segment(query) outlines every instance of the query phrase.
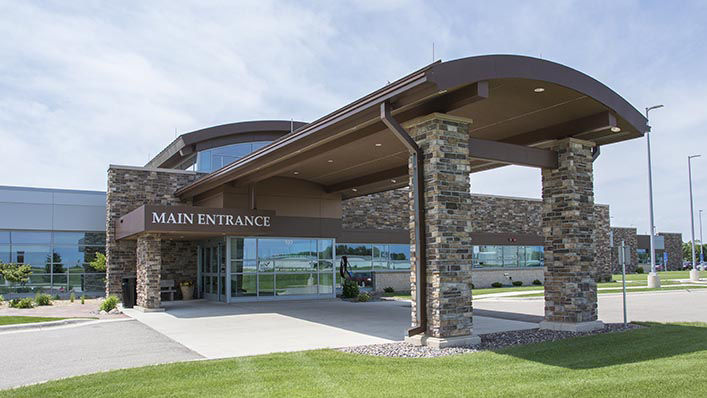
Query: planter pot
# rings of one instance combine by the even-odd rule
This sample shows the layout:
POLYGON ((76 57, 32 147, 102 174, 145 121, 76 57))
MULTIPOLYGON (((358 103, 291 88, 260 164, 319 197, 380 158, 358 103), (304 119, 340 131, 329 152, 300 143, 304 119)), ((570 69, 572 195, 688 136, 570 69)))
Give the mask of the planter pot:
POLYGON ((194 286, 180 286, 181 291, 183 298, 183 300, 193 300, 194 286))

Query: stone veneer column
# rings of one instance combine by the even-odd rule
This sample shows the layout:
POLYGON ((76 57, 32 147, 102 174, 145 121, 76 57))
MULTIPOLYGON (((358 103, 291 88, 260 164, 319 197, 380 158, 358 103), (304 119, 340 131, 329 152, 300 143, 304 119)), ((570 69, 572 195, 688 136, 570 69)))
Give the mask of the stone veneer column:
MULTIPOLYGON (((452 117, 441 114, 432 114, 406 124, 407 131, 424 152, 425 214, 426 230, 427 300, 427 330, 425 336, 418 336, 407 341, 437 347, 476 344, 480 342, 479 336, 472 336, 471 241, 471 206, 469 178, 470 166, 468 155, 468 145, 470 120, 452 117)), ((417 245, 411 246, 413 304, 412 309, 414 327, 416 306, 414 301, 415 263, 417 245)), ((411 199, 411 241, 414 242, 414 213, 411 199)))
POLYGON ((558 142, 553 149, 558 152, 559 165, 557 169, 542 169, 543 231, 545 238, 545 320, 539 324, 541 328, 557 330, 582 331, 602 328, 603 324, 597 320, 597 290, 594 278, 594 230, 595 226, 594 215, 593 172, 592 153, 593 143, 570 138, 558 142))
POLYGON ((160 287, 162 259, 161 252, 161 235, 146 233, 139 236, 137 240, 136 258, 137 258, 136 272, 137 276, 137 296, 136 303, 140 310, 159 310, 161 304, 160 287))

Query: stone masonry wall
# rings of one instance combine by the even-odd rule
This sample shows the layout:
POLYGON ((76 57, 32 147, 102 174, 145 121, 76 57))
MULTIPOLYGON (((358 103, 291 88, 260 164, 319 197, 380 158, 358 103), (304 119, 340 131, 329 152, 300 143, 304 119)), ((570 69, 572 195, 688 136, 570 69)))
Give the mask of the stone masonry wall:
MULTIPOLYGON (((680 270, 682 267, 683 256, 682 255, 682 233, 660 233, 657 235, 664 236, 664 242, 665 250, 668 254, 668 270, 680 270)), ((700 247, 697 244, 696 247, 700 247)))
POLYGON ((136 305, 146 309, 155 309, 160 307, 161 301, 160 293, 161 267, 161 238, 159 234, 146 234, 139 235, 137 240, 136 255, 137 297, 136 305))
POLYGON ((409 214, 408 210, 409 194, 408 187, 394 190, 362 196, 342 201, 342 224, 345 229, 407 229, 409 225, 409 214))
POLYGON ((594 208, 595 213, 594 217, 595 223, 594 237, 595 253, 594 261, 595 265, 594 269, 595 273, 594 278, 597 282, 606 282, 611 281, 612 277, 611 260, 610 235, 610 227, 609 222, 610 218, 608 205, 595 205, 594 208))
POLYGON ((572 139, 560 140, 552 149, 558 152, 558 169, 542 169, 543 223, 543 229, 545 240, 545 315, 546 327, 554 328, 558 324, 572 324, 597 321, 597 289, 594 277, 596 273, 594 260, 595 250, 594 242, 595 236, 592 148, 594 144, 590 142, 572 139))
POLYGON ((637 228, 612 227, 611 230, 613 234, 613 240, 614 246, 611 250, 611 265, 613 274, 621 274, 622 270, 618 258, 618 249, 621 245, 623 240, 629 249, 630 255, 630 260, 626 265, 626 273, 634 273, 638 265, 638 259, 636 250, 638 246, 637 235, 637 228))
MULTIPOLYGON (((172 195, 177 189, 197 179, 197 173, 177 170, 139 168, 135 167, 111 166, 108 171, 108 175, 106 207, 106 241, 107 273, 106 294, 122 296, 121 278, 126 275, 136 275, 136 240, 126 240, 116 241, 115 236, 115 224, 120 217, 144 204, 168 205, 191 204, 184 203, 172 195)), ((191 257, 194 262, 193 266, 196 270, 196 254, 191 257)))
MULTIPOLYGON (((408 128, 411 137, 417 142, 424 154, 424 201, 425 211, 427 315, 427 335, 434 338, 450 338, 472 335, 472 309, 471 240, 472 224, 469 179, 470 168, 468 152, 469 123, 434 117, 413 125, 408 128)), ((411 214, 410 231, 414 231, 414 219, 411 214)))
POLYGON ((161 248, 162 264, 161 279, 166 280, 174 280, 177 292, 175 295, 175 300, 179 300, 182 298, 179 283, 187 281, 191 281, 194 286, 198 286, 197 281, 197 241, 165 240, 163 237, 161 248))

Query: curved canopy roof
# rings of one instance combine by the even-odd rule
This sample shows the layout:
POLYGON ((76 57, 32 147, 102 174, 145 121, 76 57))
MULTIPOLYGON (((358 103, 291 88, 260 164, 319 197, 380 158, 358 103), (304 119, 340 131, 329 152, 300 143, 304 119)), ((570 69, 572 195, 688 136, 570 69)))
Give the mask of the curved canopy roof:
MULTIPOLYGON (((448 117, 473 120, 470 137, 486 142, 492 141, 526 147, 541 148, 558 139, 574 137, 604 145, 639 137, 648 129, 644 116, 615 92, 600 82, 572 68, 542 59, 511 55, 487 55, 431 64, 284 136, 271 144, 179 190, 177 194, 183 197, 193 197, 227 183, 249 184, 275 176, 304 179, 321 185, 329 192, 341 191, 344 198, 406 186, 408 152, 381 121, 380 104, 388 103, 394 118, 402 124, 432 113, 441 113, 448 117)), ((475 158, 472 162, 472 172, 503 166, 508 163, 475 158)))
POLYGON ((262 121, 249 121, 225 124, 198 130, 180 135, 173 142, 147 163, 145 167, 166 168, 177 168, 199 151, 220 146, 244 142, 267 141, 273 141, 280 138, 288 133, 307 124, 299 121, 271 120, 264 120, 262 121))

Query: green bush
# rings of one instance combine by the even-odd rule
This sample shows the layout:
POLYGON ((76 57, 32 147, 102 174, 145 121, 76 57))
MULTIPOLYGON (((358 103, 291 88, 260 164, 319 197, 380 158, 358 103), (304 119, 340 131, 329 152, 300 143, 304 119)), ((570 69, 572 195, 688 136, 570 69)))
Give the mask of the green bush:
POLYGON ((475 286, 472 282, 471 287, 473 289, 475 289, 475 286))
POLYGON ((343 284, 342 295, 344 298, 354 298, 358 296, 359 294, 359 288, 357 284, 353 280, 347 279, 346 279, 343 284))
POLYGON ((11 263, 7 263, 7 264, 0 262, 0 275, 6 280, 12 283, 26 284, 29 280, 29 277, 32 273, 31 267, 30 265, 11 263))
POLYGON ((494 288, 499 288, 503 287, 503 284, 499 282, 495 282, 490 285, 494 288))
POLYGON ((37 305, 40 306, 47 306, 52 305, 52 298, 50 295, 41 293, 37 293, 34 300, 37 305))
POLYGON ((394 288, 390 287, 385 287, 384 290, 385 293, 394 293, 394 288))
POLYGON ((104 311, 109 312, 114 309, 117 308, 119 301, 118 297, 113 295, 110 295, 102 302, 99 309, 104 311))
POLYGON ((533 285, 537 285, 538 286, 542 285, 542 282, 540 280, 536 279, 532 282, 533 285))
POLYGON ((512 282, 513 286, 519 287, 523 285, 523 282, 521 281, 514 281, 512 282))
POLYGON ((80 298, 81 303, 82 305, 85 304, 85 297, 86 299, 85 295, 82 294, 80 298))
POLYGON ((636 273, 639 274, 643 274, 644 272, 644 268, 642 267, 637 267, 636 269, 636 273))
POLYGON ((53 298, 56 302, 57 301, 61 299, 59 295, 57 294, 55 294, 53 298))
POLYGON ((371 297, 366 293, 360 293, 357 298, 359 302, 366 302, 370 301, 371 297))
POLYGON ((0 305, 4 302, 4 298, 1 294, 0 297, 0 305))
POLYGON ((71 303, 74 303, 75 299, 75 293, 72 291, 69 298, 71 303))
POLYGON ((9 303, 10 308, 25 309, 33 308, 34 306, 33 301, 31 298, 27 297, 28 298, 16 299, 12 299, 9 303))

